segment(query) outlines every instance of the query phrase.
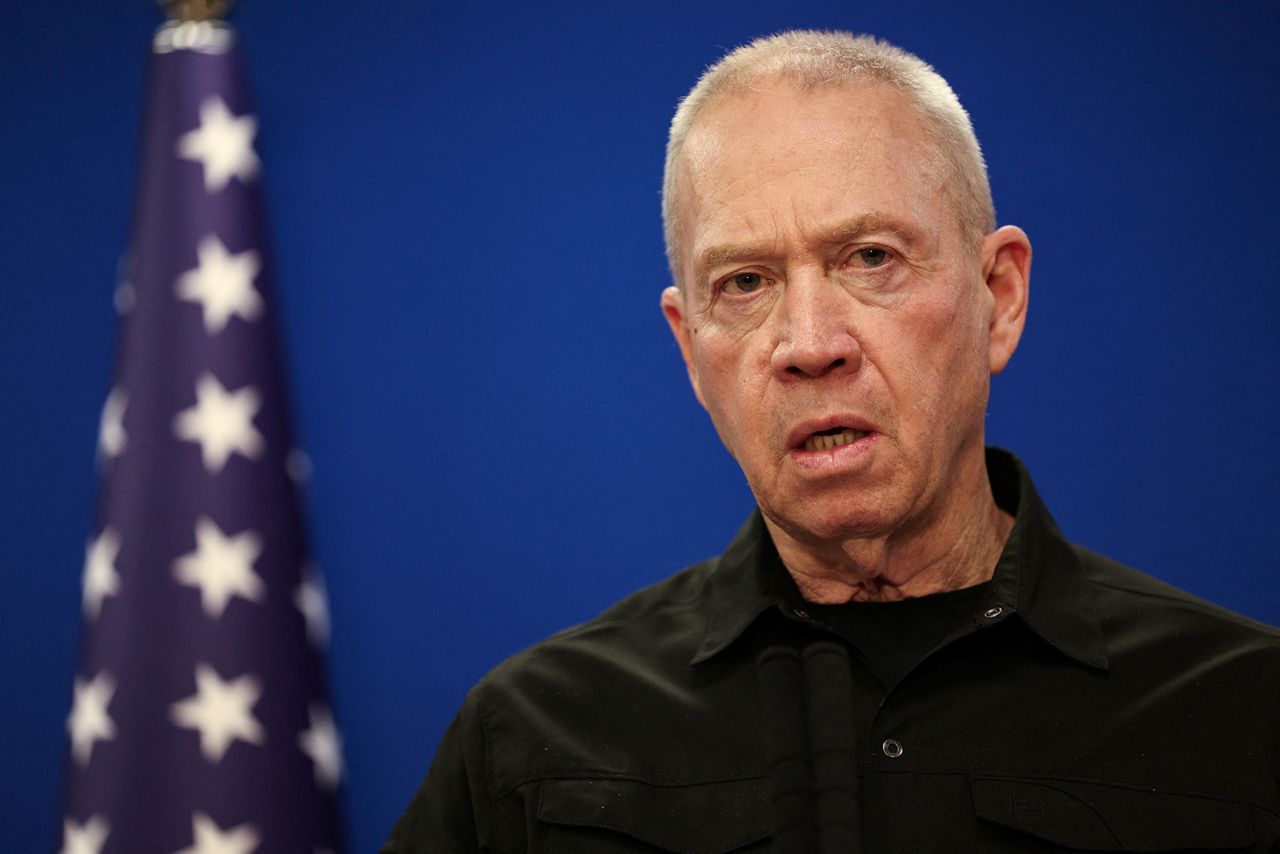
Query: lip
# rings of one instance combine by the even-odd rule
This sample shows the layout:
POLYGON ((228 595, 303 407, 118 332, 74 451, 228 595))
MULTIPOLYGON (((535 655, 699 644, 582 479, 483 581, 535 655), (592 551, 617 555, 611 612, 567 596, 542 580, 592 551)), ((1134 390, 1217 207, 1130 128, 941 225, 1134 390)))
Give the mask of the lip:
POLYGON ((813 434, 838 427, 843 427, 870 434, 845 447, 853 447, 862 443, 880 432, 877 427, 859 416, 848 414, 837 414, 817 419, 807 420, 796 425, 786 436, 786 446, 789 452, 809 455, 831 453, 831 451, 803 451, 803 444, 813 434))
POLYGON ((788 435, 788 458, 797 468, 818 475, 840 471, 857 464, 858 460, 872 448, 881 435, 876 427, 863 418, 847 415, 836 415, 800 423, 788 435), (803 447, 806 440, 815 433, 837 427, 846 427, 866 434, 849 444, 833 448, 811 451, 803 447))

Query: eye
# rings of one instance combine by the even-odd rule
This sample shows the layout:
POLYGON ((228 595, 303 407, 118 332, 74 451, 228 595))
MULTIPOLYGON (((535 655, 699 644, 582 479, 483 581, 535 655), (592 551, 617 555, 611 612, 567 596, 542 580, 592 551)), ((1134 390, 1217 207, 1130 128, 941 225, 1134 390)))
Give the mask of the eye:
POLYGON ((875 267, 882 266, 889 258, 889 253, 883 248, 871 246, 860 249, 854 254, 863 267, 875 267))
POLYGON ((761 274, 752 272, 737 273, 725 281, 722 288, 729 291, 742 294, 754 292, 766 282, 761 274))

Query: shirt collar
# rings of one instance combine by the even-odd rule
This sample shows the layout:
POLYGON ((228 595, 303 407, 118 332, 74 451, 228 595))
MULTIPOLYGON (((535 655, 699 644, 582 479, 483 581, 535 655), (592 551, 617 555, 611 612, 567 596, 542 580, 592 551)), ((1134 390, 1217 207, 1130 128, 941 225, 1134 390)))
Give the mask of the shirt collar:
MULTIPOLYGON (((1089 666, 1106 669, 1109 662, 1091 587, 1073 547, 1063 538, 1020 461, 1006 450, 987 449, 987 467, 997 505, 1015 516, 1015 523, 996 568, 980 615, 974 615, 980 625, 991 625, 1006 619, 1019 618, 1054 649, 1089 666)), ((758 509, 746 522, 712 570, 706 587, 706 629, 691 663, 697 664, 716 655, 736 640, 761 614, 772 608, 793 608, 802 598, 776 550, 758 509)))
POLYGON ((800 598, 794 582, 780 559, 758 508, 742 527, 718 561, 707 581, 706 628, 703 639, 691 663, 696 664, 717 654, 737 638, 766 610, 800 598))

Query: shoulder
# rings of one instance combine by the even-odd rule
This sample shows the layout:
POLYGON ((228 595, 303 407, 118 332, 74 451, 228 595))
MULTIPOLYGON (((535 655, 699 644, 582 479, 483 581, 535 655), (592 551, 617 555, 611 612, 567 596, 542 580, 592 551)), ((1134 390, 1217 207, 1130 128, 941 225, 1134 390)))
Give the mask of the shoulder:
POLYGON ((690 566, 661 581, 632 593, 608 608, 590 621, 557 634, 551 640, 566 637, 612 623, 624 623, 656 617, 666 612, 681 611, 701 605, 705 595, 707 582, 720 563, 720 557, 715 557, 690 566))
POLYGON ((1261 640, 1280 644, 1280 629, 1250 618, 1227 609, 1085 547, 1074 544, 1074 549, 1081 561, 1087 577, 1113 601, 1127 601, 1135 606, 1141 606, 1154 616, 1169 612, 1177 612, 1219 625, 1225 630, 1256 636, 1261 640))
POLYGON ((1280 630, 1227 609, 1084 547, 1073 546, 1095 593, 1095 605, 1109 644, 1120 649, 1148 649, 1166 658, 1178 658, 1189 664, 1195 662, 1218 669, 1227 666, 1240 671, 1252 670, 1254 677, 1273 680, 1280 686, 1280 630))
MULTIPOLYGON (((751 670, 738 670, 712 679, 707 669, 690 666, 707 630, 707 582, 719 564, 713 560, 690 567, 662 582, 632 594, 589 621, 556 634, 500 663, 473 688, 464 710, 484 747, 486 776, 494 800, 532 781, 551 777, 628 776, 656 781, 685 780, 700 748, 721 738, 738 747, 747 743, 748 728, 728 721, 755 687, 751 670)), ((745 747, 693 763, 704 775, 729 777, 740 773, 745 747)))
POLYGON ((580 679, 591 679, 599 673, 640 657, 679 656, 687 649, 686 662, 691 658, 704 630, 706 586, 718 563, 718 557, 685 568, 666 579, 630 594, 588 621, 565 629, 511 656, 488 673, 479 684, 482 691, 501 690, 557 671, 561 680, 573 675, 580 679))

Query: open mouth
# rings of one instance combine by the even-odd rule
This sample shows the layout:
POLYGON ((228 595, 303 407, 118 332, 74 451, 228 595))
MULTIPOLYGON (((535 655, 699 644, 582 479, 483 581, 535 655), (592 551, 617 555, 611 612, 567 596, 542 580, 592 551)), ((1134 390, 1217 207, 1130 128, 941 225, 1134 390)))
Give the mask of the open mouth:
POLYGON ((868 435, 868 432, 838 426, 815 433, 806 439, 801 447, 805 451, 817 451, 828 450, 851 444, 868 435))

